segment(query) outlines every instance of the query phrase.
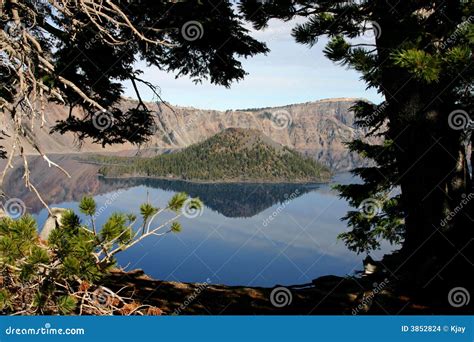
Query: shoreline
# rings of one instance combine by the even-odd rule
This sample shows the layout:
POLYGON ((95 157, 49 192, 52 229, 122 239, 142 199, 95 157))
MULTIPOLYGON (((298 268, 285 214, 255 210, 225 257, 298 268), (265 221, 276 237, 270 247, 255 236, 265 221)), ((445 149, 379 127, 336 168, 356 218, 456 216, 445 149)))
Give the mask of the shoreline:
MULTIPOLYGON (((150 277, 141 269, 127 271, 116 269, 111 271, 104 284, 108 288, 116 291, 121 289, 121 294, 132 298, 142 305, 151 305, 157 307, 163 315, 357 315, 403 314, 407 315, 436 314, 440 308, 434 303, 421 303, 411 296, 401 295, 396 289, 398 284, 390 283, 379 291, 374 292, 374 283, 382 284, 387 281, 384 274, 376 274, 358 277, 326 275, 313 279, 310 283, 284 286, 276 284, 272 287, 232 286, 209 282, 199 283, 157 280, 150 277), (275 296, 285 294, 285 303, 279 303, 275 296), (375 301, 368 301, 363 298, 369 294, 375 301), (384 303, 383 309, 379 303, 384 303)), ((447 314, 452 314, 452 310, 444 308, 447 314)))
POLYGON ((100 178, 107 179, 152 179, 168 181, 177 181, 189 183, 194 184, 231 184, 236 185, 240 184, 245 185, 253 184, 258 185, 258 184, 279 185, 318 185, 327 184, 331 183, 331 181, 334 175, 332 173, 331 178, 325 181, 321 180, 317 181, 289 181, 255 180, 190 180, 181 178, 177 178, 154 176, 135 176, 131 175, 115 176, 106 176, 99 173, 96 175, 100 178))

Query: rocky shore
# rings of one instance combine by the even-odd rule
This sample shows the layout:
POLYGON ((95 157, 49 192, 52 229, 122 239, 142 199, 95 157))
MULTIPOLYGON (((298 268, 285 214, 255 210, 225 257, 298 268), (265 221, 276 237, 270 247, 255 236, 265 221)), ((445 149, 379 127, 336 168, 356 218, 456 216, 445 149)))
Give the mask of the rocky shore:
MULTIPOLYGON (((356 277, 325 276, 318 278, 307 284, 283 287, 278 285, 272 288, 230 286, 205 283, 187 283, 163 281, 151 279, 140 270, 126 272, 115 269, 103 284, 115 291, 119 291, 122 296, 132 297, 141 304, 150 305, 160 308, 163 315, 348 315, 371 314, 377 315, 392 314, 426 314, 439 313, 439 306, 421 304, 412 297, 397 293, 393 283, 379 275, 375 275, 356 277)), ((446 306, 443 311, 449 314, 452 310, 446 306)))

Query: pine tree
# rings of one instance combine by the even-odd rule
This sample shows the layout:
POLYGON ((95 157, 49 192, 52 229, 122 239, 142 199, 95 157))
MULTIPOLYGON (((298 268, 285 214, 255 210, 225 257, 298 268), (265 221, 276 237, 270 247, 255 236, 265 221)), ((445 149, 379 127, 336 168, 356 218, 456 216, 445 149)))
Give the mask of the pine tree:
POLYGON ((294 28, 292 33, 297 42, 313 46, 321 36, 329 36, 329 42, 323 51, 327 57, 338 64, 359 71, 368 88, 375 88, 386 100, 378 105, 361 101, 354 106, 358 125, 367 128, 369 136, 383 137, 383 144, 375 145, 365 139, 351 142, 348 147, 374 162, 373 166, 355 169, 353 173, 361 177, 364 184, 337 187, 341 193, 357 210, 349 212, 345 218, 352 230, 341 235, 349 247, 359 252, 368 251, 379 246, 380 237, 403 244, 398 265, 392 270, 398 272, 414 270, 423 285, 436 278, 466 280, 467 268, 472 272, 473 244, 473 201, 463 201, 472 194, 472 180, 468 168, 466 148, 472 141, 469 131, 472 126, 473 92, 474 6, 472 1, 355 1, 326 0, 316 1, 297 0, 267 3, 259 10, 255 1, 243 1, 240 8, 258 29, 265 27, 271 17, 286 20, 301 16, 306 20, 294 28), (455 216, 448 221, 446 217, 455 212, 455 216))
MULTIPOLYGON (((170 199, 166 207, 160 211, 148 203, 141 205, 140 212, 143 226, 135 227, 137 217, 133 214, 113 213, 97 232, 92 224, 97 205, 92 197, 84 197, 79 204, 80 211, 92 218, 85 225, 73 210, 66 211, 62 216, 59 228, 54 229, 50 234, 47 241, 40 240, 37 231, 37 223, 32 216, 26 215, 16 220, 7 217, 0 219, 0 278, 2 285, 0 292, 0 313, 9 314, 21 311, 24 314, 60 314, 83 313, 83 303, 87 305, 87 314, 114 314, 120 309, 113 301, 99 302, 97 293, 104 289, 103 284, 110 271, 116 264, 115 254, 132 247, 145 238, 152 236, 179 233, 183 228, 177 220, 182 214, 191 210, 202 210, 202 202, 196 198, 190 198, 184 193, 178 193, 170 199), (174 213, 173 217, 163 222, 151 222, 162 210, 174 213)), ((119 295, 107 289, 108 297, 118 299, 119 295)), ((127 305, 126 300, 120 299, 121 306, 127 305)))

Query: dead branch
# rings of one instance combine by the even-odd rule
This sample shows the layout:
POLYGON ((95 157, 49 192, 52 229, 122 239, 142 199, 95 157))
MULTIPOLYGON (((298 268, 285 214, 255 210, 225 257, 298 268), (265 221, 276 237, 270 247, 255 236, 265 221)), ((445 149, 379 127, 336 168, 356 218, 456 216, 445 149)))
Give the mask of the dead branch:
MULTIPOLYGON (((11 84, 5 85, 5 89, 10 89, 14 99, 0 96, 0 114, 4 114, 4 119, 12 124, 12 129, 15 134, 8 152, 7 163, 0 176, 0 189, 7 172, 12 168, 13 158, 18 152, 26 169, 23 177, 26 187, 35 193, 46 208, 47 206, 30 180, 28 165, 25 154, 26 145, 32 146, 42 157, 49 167, 55 167, 68 177, 69 173, 62 167, 53 161, 43 152, 39 143, 32 134, 36 121, 39 120, 41 129, 47 121, 46 103, 54 98, 65 104, 65 90, 70 89, 80 97, 87 105, 100 111, 107 111, 104 106, 85 92, 71 80, 57 74, 51 54, 42 46, 40 37, 46 34, 52 40, 69 34, 74 41, 76 33, 86 28, 93 28, 100 40, 112 46, 130 43, 118 34, 116 28, 130 31, 136 39, 147 44, 173 46, 169 41, 151 38, 134 25, 119 2, 108 0, 49 0, 44 5, 50 8, 49 14, 41 13, 39 9, 27 2, 16 0, 4 0, 2 6, 2 16, 8 20, 4 30, 0 31, 0 45, 2 52, 2 66, 7 68, 12 78, 11 84), (44 76, 57 81, 52 85, 45 85, 43 81, 44 76), (65 27, 53 26, 52 23, 67 23, 65 27), (65 21, 54 20, 60 16, 70 19, 65 21)), ((155 86, 133 76, 132 81, 136 89, 136 81, 144 83, 152 89, 155 95, 159 96, 155 86)), ((151 32, 160 32, 166 30, 162 28, 147 28, 151 32)), ((141 105, 146 107, 140 97, 141 105)))

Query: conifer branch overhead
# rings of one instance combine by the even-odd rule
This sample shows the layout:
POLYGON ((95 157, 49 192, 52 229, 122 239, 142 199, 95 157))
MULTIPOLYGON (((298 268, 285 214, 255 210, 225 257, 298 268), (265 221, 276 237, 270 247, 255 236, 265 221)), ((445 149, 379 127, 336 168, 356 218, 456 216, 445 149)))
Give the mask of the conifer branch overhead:
MULTIPOLYGON (((136 61, 141 60, 160 69, 191 77, 195 81, 209 79, 212 83, 227 86, 232 82, 243 78, 245 74, 238 57, 247 57, 268 51, 265 45, 250 37, 233 8, 227 2, 181 3, 147 0, 138 2, 111 0, 46 0, 1 0, 0 17, 0 58, 0 113, 7 124, 7 131, 13 136, 7 140, 12 145, 0 148, 0 156, 10 158, 10 154, 22 153, 31 147, 42 156, 49 167, 56 167, 67 175, 66 170, 51 161, 34 135, 35 130, 49 125, 54 133, 64 134, 69 132, 75 134, 79 142, 88 139, 101 145, 128 143, 139 145, 145 142, 154 134, 155 116, 160 114, 148 110, 137 86, 138 82, 149 88, 158 100, 166 104, 161 98, 158 87, 138 77, 140 70, 136 69, 136 61), (121 103, 124 88, 121 82, 127 79, 131 80, 140 101, 136 108, 122 108, 121 103), (189 21, 206 23, 205 39, 192 40, 180 30, 189 21), (54 123, 45 109, 49 101, 69 108, 69 115, 54 123), (109 121, 105 128, 101 124, 104 118, 109 121), (219 15, 208 15, 216 8, 219 15)), ((9 170, 11 159, 2 174, 9 170)))

